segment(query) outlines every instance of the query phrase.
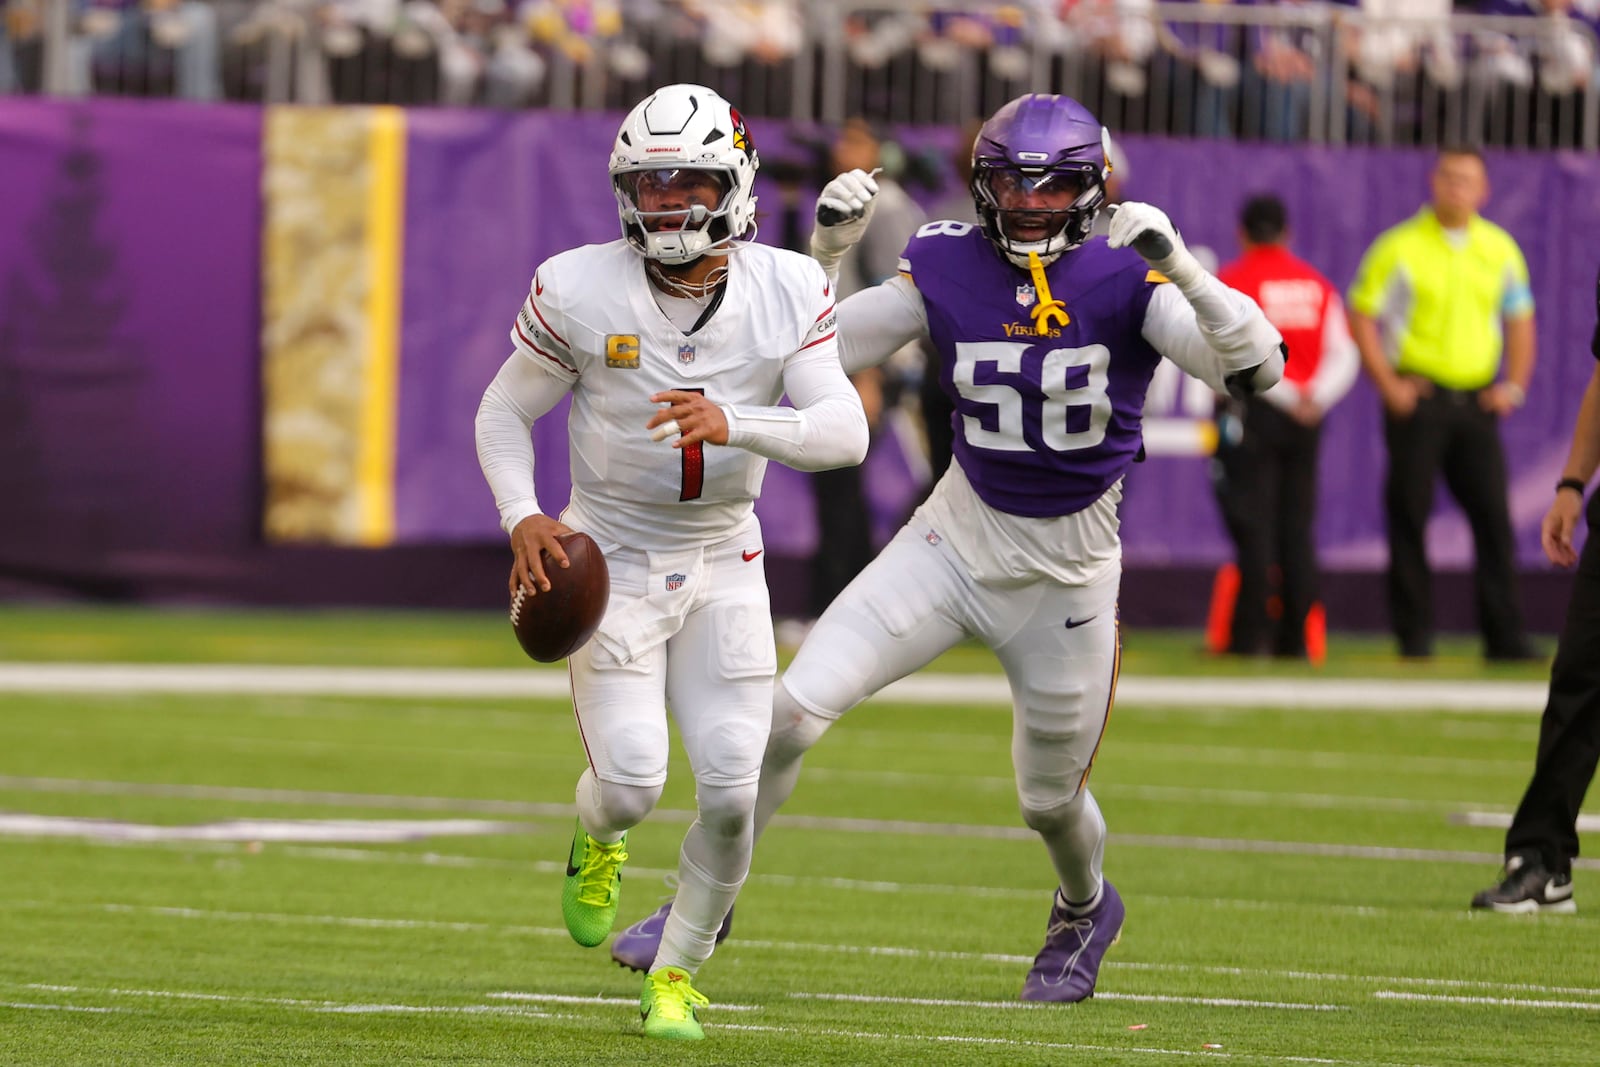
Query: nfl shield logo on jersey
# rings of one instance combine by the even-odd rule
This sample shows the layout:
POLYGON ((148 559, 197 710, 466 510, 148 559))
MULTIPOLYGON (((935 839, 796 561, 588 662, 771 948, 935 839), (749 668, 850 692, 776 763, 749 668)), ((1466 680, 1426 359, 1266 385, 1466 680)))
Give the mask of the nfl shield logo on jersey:
POLYGON ((677 573, 671 573, 665 576, 665 587, 668 592, 679 590, 684 584, 687 577, 683 574, 677 573))
POLYGON ((1035 287, 1030 284, 1016 286, 1015 295, 1016 304, 1025 309, 1032 307, 1037 301, 1035 287))
POLYGON ((695 346, 691 343, 684 343, 679 346, 678 351, 677 358, 680 364, 688 365, 694 362, 696 353, 695 346))

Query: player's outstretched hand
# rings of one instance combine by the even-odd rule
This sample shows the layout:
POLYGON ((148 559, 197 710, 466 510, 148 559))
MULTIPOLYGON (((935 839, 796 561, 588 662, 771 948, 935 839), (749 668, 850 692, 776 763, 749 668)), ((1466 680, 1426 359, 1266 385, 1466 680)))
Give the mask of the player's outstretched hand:
POLYGON ((1111 207, 1112 217, 1108 235, 1108 243, 1111 248, 1131 247, 1155 268, 1162 269, 1171 265, 1174 255, 1185 249, 1182 240, 1167 214, 1153 205, 1140 202, 1127 202, 1111 207))
POLYGON ((861 239, 871 218, 879 189, 874 177, 878 172, 855 169, 838 175, 824 187, 816 203, 816 225, 812 237, 813 251, 819 255, 840 256, 861 239))

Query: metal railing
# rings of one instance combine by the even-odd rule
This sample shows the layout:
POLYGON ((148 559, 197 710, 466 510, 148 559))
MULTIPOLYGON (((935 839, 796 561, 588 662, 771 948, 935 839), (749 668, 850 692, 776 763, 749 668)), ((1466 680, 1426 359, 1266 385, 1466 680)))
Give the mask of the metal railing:
POLYGON ((728 35, 726 22, 702 16, 709 0, 624 0, 615 19, 554 25, 478 2, 402 0, 352 6, 348 0, 160 0, 159 6, 99 8, 89 0, 0 0, 8 15, 0 42, 0 92, 141 94, 283 103, 380 102, 590 110, 625 108, 659 83, 694 80, 714 85, 749 114, 836 125, 854 114, 885 122, 957 124, 985 115, 1024 91, 1064 92, 1082 100, 1116 131, 1333 143, 1420 144, 1463 141, 1520 147, 1600 149, 1600 47, 1590 24, 1563 17, 1454 16, 1435 20, 1373 18, 1347 6, 1289 1, 1273 6, 1082 0, 1057 18, 1057 4, 977 3, 954 11, 916 0, 813 0, 762 7, 781 30, 728 35))

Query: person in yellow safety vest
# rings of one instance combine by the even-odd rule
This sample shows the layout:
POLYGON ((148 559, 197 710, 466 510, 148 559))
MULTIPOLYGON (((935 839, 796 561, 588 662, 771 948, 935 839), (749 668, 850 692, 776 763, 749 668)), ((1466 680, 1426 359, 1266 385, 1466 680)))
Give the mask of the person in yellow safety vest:
POLYGON ((1507 471, 1498 422, 1523 404, 1535 360, 1534 308, 1524 256, 1509 233, 1479 215, 1490 194, 1485 162, 1477 149, 1453 145, 1442 150, 1431 174, 1432 201, 1411 218, 1382 232, 1366 251, 1349 292, 1350 325, 1364 368, 1376 385, 1384 406, 1388 469, 1385 497, 1389 546, 1388 595, 1391 620, 1402 657, 1422 659, 1433 655, 1434 623, 1425 532, 1439 472, 1470 522, 1475 546, 1478 620, 1488 660, 1511 661, 1534 658, 1525 632, 1514 567, 1514 543, 1507 499, 1507 471))

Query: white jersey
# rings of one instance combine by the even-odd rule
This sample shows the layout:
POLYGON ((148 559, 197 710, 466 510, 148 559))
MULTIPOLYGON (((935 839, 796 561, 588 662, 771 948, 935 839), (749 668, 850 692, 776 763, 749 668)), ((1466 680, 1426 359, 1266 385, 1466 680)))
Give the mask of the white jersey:
MULTIPOLYGON (((865 446, 865 422, 858 399, 838 363, 833 289, 820 266, 802 254, 745 243, 729 256, 729 274, 721 302, 701 327, 686 334, 659 308, 638 253, 622 240, 560 253, 540 265, 510 336, 518 354, 572 389, 570 421, 572 504, 585 529, 604 543, 662 550, 705 543, 729 532, 751 515, 769 456, 808 470, 860 461, 852 444, 840 450, 840 434, 865 446), (649 397, 667 390, 701 391, 728 415, 731 447, 695 444, 680 449, 653 440, 645 427, 657 407, 649 397), (797 409, 816 405, 823 416, 806 425, 801 412, 774 407, 787 389, 797 409)), ((503 520, 515 520, 502 499, 503 520)))

